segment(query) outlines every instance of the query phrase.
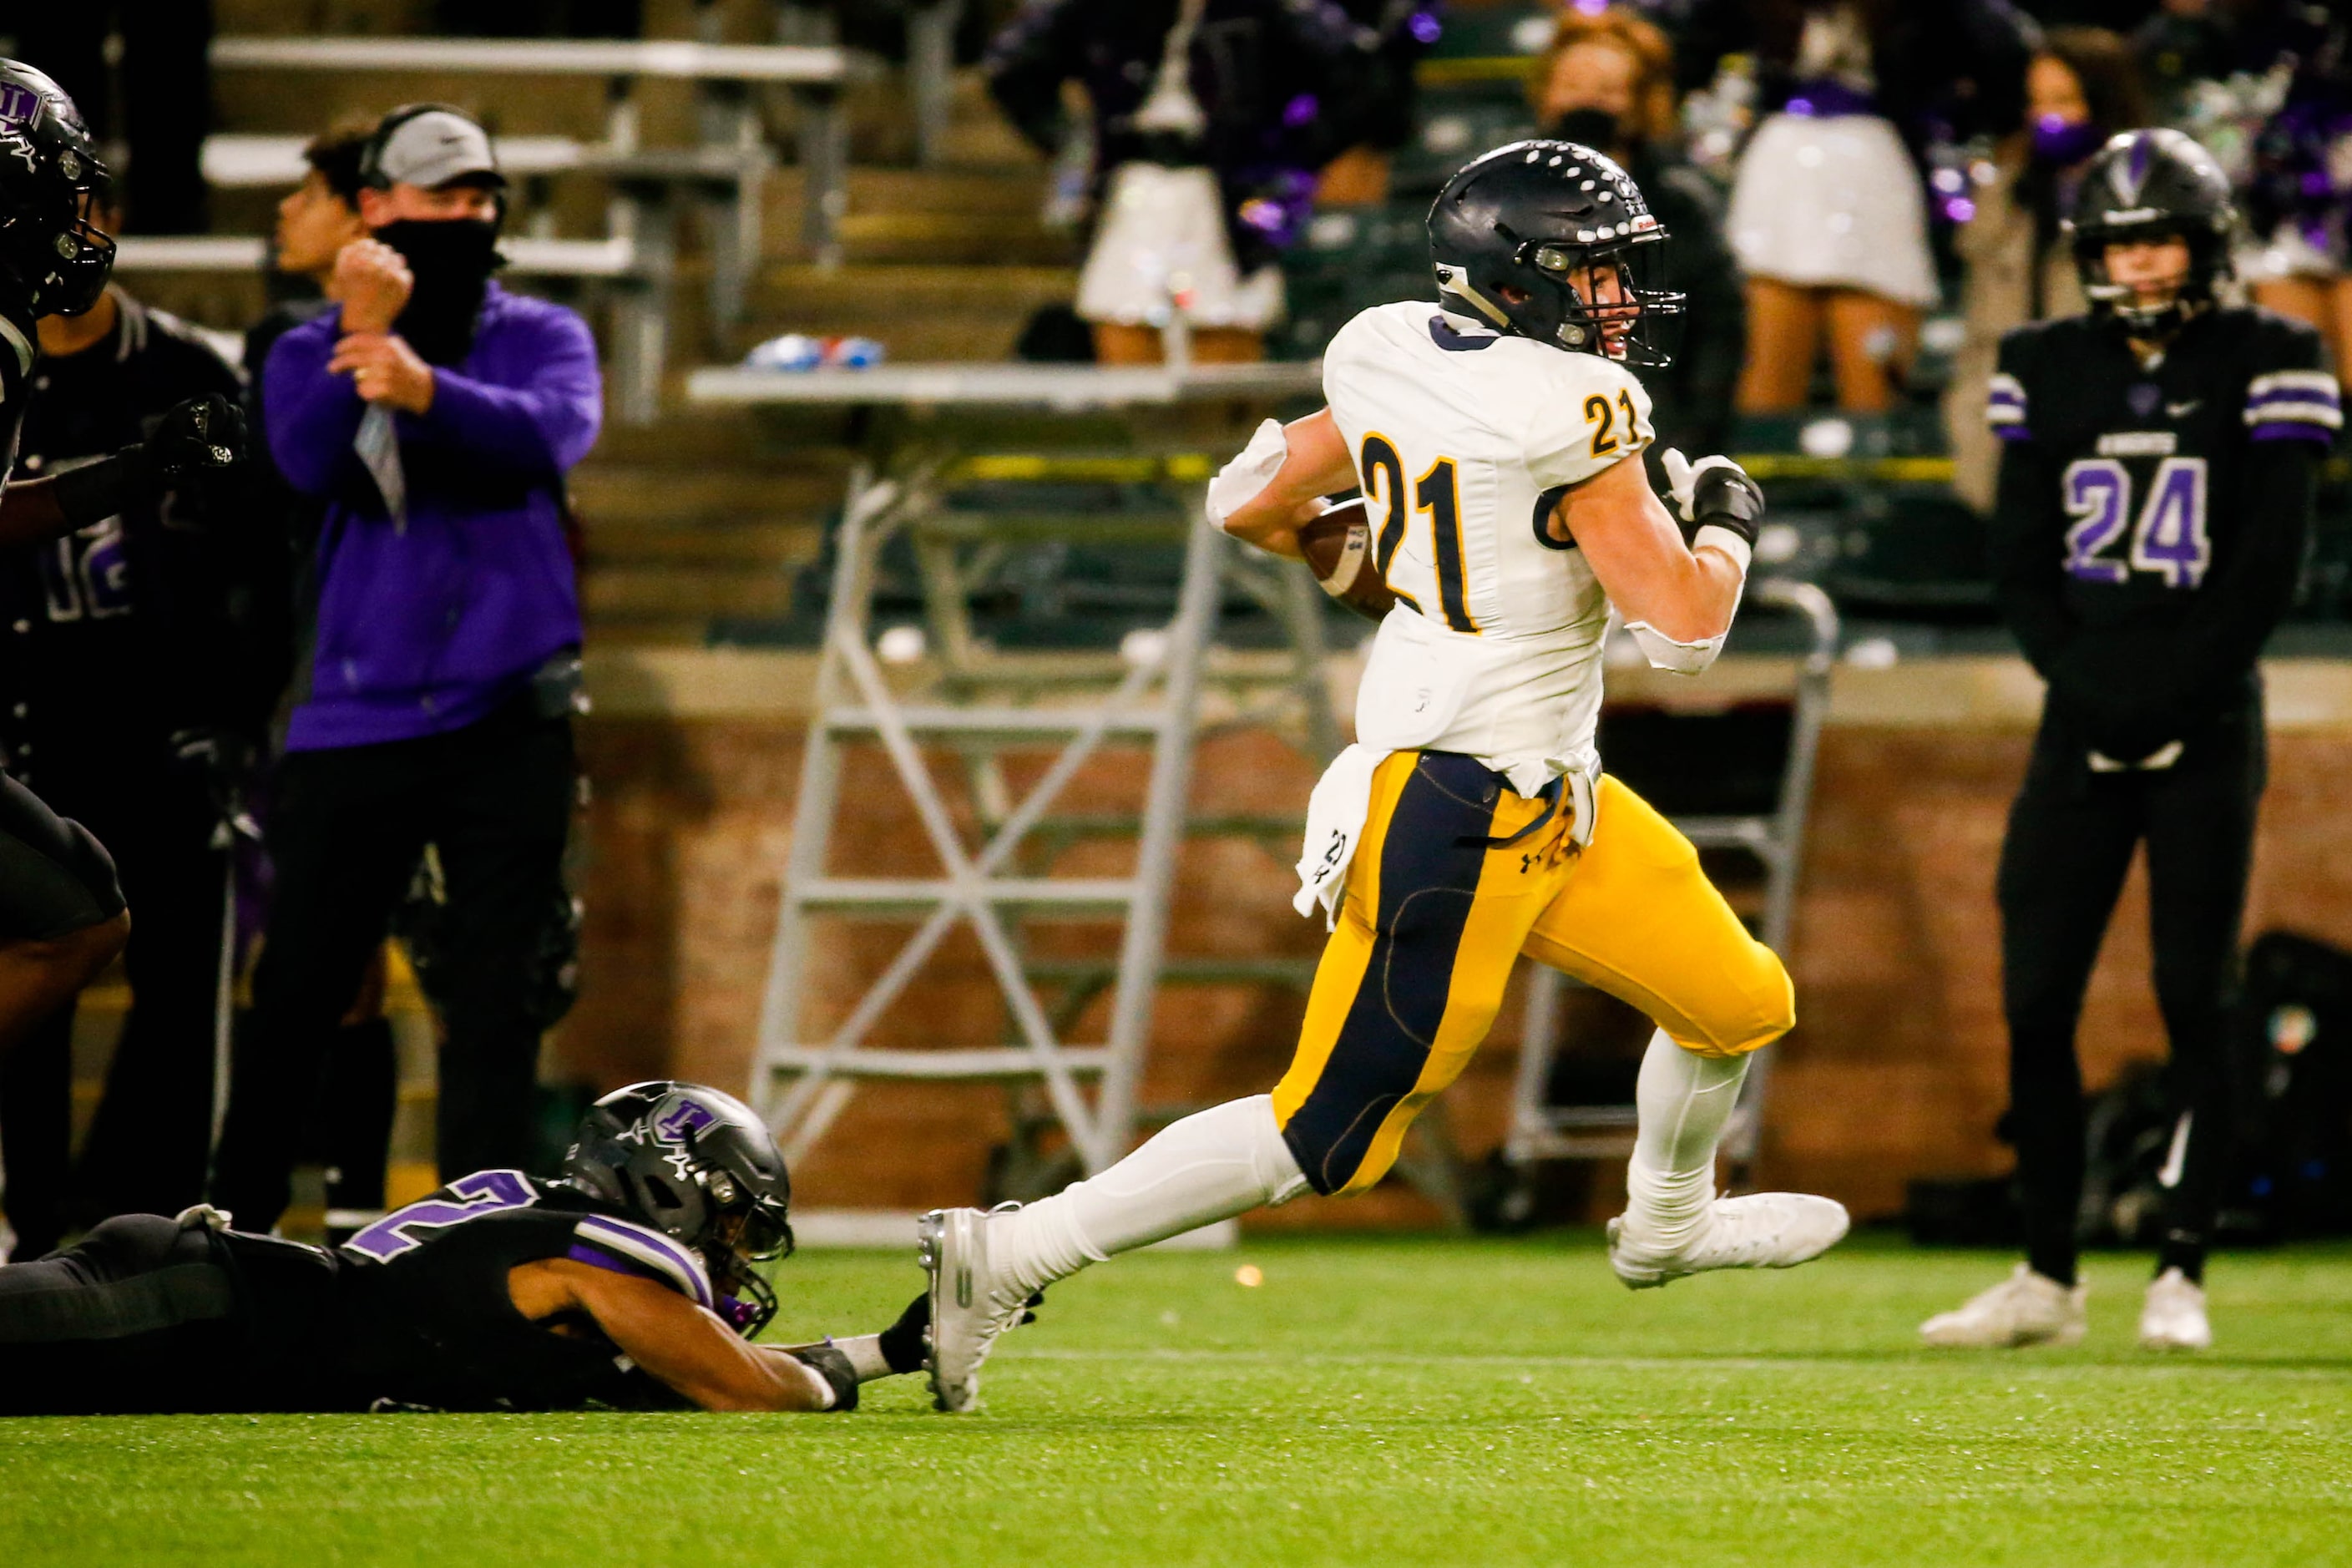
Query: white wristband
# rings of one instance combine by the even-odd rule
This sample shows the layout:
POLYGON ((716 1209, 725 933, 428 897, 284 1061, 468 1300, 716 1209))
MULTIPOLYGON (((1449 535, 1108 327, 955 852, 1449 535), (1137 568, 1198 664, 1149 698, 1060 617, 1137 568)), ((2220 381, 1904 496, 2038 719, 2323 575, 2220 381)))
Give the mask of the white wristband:
POLYGON ((1738 564, 1744 578, 1749 567, 1752 556, 1752 548, 1748 541, 1731 529, 1714 524, 1706 524, 1698 528, 1691 544, 1694 553, 1699 548, 1712 546, 1730 555, 1738 564))

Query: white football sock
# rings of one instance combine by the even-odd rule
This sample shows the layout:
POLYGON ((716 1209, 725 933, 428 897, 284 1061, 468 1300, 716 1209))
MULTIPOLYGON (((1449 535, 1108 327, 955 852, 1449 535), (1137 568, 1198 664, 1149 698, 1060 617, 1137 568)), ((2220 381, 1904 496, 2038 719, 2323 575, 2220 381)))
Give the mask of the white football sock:
POLYGON ((1735 1107, 1749 1058, 1745 1055, 1724 1058, 1703 1057, 1681 1047, 1662 1028, 1654 1033, 1640 1067, 1636 1092, 1639 1124, 1635 1149, 1628 1168, 1628 1224, 1650 1238, 1675 1241, 1702 1217, 1713 1195, 1716 1149, 1735 1107))
POLYGON ((881 1345, 882 1336, 878 1334, 830 1338, 826 1342, 845 1355, 860 1384, 896 1374, 897 1370, 890 1366, 881 1345))
POLYGON ((1298 1195, 1307 1184, 1276 1124, 1269 1096, 1256 1096, 1220 1105, 1172 1123, 1110 1168, 1056 1194, 992 1219, 988 1235, 992 1273, 1024 1295, 1107 1258, 1298 1195))

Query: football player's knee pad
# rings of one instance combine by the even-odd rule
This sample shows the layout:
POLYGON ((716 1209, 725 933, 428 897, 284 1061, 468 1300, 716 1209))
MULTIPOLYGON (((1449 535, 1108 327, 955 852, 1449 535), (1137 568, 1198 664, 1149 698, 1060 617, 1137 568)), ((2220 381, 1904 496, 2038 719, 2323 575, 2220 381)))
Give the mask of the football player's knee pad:
POLYGON ((1777 955, 1759 942, 1753 973, 1725 979, 1732 992, 1720 1010, 1693 1020, 1695 1037, 1672 1030, 1676 1044, 1703 1057, 1729 1058, 1752 1053, 1775 1041, 1792 1028, 1795 1021, 1793 983, 1777 955))

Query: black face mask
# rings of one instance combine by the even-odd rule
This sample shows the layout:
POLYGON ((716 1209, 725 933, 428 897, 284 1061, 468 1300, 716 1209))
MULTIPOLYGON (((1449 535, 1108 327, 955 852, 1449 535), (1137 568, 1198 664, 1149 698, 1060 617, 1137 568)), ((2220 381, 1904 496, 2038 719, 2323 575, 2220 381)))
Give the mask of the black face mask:
POLYGON ((374 237, 394 249, 407 261, 415 279, 410 298, 393 327, 428 363, 453 366, 462 362, 470 348, 488 279, 503 261, 495 248, 499 227, 496 223, 467 219, 429 221, 398 220, 375 231, 374 237))
POLYGON ((1586 107, 1568 110, 1556 119, 1547 132, 1547 136, 1582 144, 1607 153, 1619 146, 1621 127, 1617 117, 1606 110, 1586 107))

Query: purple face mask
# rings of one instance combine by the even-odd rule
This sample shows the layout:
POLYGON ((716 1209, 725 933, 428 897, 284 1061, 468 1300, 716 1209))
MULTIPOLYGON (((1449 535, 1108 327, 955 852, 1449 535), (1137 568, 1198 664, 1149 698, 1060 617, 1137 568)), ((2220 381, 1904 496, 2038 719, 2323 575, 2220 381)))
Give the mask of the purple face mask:
POLYGON ((2087 121, 2071 122, 2054 114, 2042 116, 2036 121, 2032 137, 2032 156, 2038 162, 2056 167, 2068 167, 2089 157, 2105 142, 2105 135, 2095 124, 2087 121))

